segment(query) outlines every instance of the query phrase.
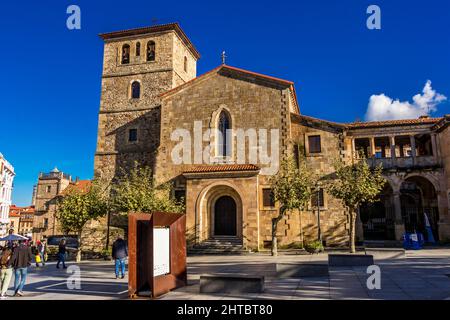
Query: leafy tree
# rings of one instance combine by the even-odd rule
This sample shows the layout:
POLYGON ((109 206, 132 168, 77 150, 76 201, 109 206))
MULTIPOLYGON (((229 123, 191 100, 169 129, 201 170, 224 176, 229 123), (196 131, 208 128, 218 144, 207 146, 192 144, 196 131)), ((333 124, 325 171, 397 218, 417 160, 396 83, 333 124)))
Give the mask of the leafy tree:
POLYGON ((156 211, 182 213, 185 211, 184 204, 175 200, 171 195, 172 188, 171 184, 156 185, 151 169, 146 166, 141 167, 136 164, 129 172, 122 171, 122 175, 112 187, 111 198, 111 204, 113 211, 122 213, 137 212, 149 212, 156 211))
POLYGON ((80 190, 74 187, 68 187, 67 191, 63 197, 59 199, 57 210, 57 217, 60 223, 62 231, 66 234, 72 233, 77 234, 79 246, 77 252, 77 261, 81 261, 81 251, 82 245, 81 234, 84 227, 88 221, 97 219, 105 215, 108 209, 108 205, 106 193, 102 183, 96 180, 95 180, 84 190, 80 190))
POLYGON ((371 203, 376 201, 377 197, 382 190, 386 182, 382 175, 382 166, 381 164, 372 170, 361 154, 361 159, 352 164, 347 165, 341 160, 336 160, 334 164, 335 172, 335 177, 328 186, 329 193, 336 198, 341 200, 348 211, 350 223, 350 249, 351 253, 356 252, 355 245, 355 229, 357 210, 362 203, 371 203))
POLYGON ((284 217, 286 212, 296 209, 301 210, 305 207, 310 199, 315 178, 306 165, 306 162, 302 160, 299 161, 298 168, 296 161, 290 157, 281 162, 279 173, 271 178, 271 186, 274 198, 279 204, 279 212, 278 216, 272 219, 272 247, 271 252, 273 256, 277 256, 277 229, 279 221, 284 217))

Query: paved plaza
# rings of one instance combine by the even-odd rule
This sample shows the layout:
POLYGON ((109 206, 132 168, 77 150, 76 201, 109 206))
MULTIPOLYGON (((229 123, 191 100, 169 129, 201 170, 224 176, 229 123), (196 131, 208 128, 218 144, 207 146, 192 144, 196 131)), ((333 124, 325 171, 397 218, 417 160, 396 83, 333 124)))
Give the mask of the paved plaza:
MULTIPOLYGON (((222 255, 194 256, 188 257, 188 286, 166 294, 161 299, 211 300, 234 299, 383 299, 391 300, 428 299, 448 299, 450 295, 450 249, 430 249, 417 251, 408 251, 404 259, 393 259, 374 261, 381 268, 381 290, 369 290, 366 285, 367 275, 365 267, 330 268, 328 276, 299 278, 277 278, 276 274, 275 263, 302 263, 327 264, 327 254, 313 255, 282 255, 275 257, 263 254, 242 255, 238 256, 222 255), (240 273, 265 276, 265 292, 261 294, 232 295, 228 294, 199 294, 199 280, 200 274, 219 274, 240 273)), ((24 298, 10 298, 15 300, 24 299, 67 300, 90 299, 127 299, 127 278, 115 280, 113 261, 88 261, 77 264, 69 262, 68 266, 78 266, 80 271, 80 286, 76 287, 77 268, 56 269, 54 262, 43 268, 30 267, 24 298)))

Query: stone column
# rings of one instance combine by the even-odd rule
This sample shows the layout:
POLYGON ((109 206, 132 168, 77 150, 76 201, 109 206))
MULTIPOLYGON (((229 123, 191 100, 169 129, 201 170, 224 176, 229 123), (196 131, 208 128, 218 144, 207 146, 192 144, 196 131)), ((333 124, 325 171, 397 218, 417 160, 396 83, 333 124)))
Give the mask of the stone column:
POLYGON ((390 136, 389 139, 390 143, 391 159, 394 161, 396 157, 395 153, 396 149, 395 142, 395 136, 390 136))
POLYGON ((438 151, 436 139, 436 134, 431 134, 431 139, 432 153, 435 160, 436 161, 438 161, 438 151))
POLYGON ((416 150, 415 139, 414 135, 410 135, 410 141, 411 151, 411 155, 414 159, 416 156, 416 150))
POLYGON ((405 231, 405 228, 402 216, 401 207, 400 192, 398 191, 393 193, 393 197, 395 214, 395 236, 396 240, 402 240, 402 237, 405 231))
POLYGON ((370 153, 369 157, 374 157, 375 155, 375 139, 376 138, 372 137, 370 139, 369 137, 370 143, 370 149, 371 155, 370 153))
POLYGON ((352 143, 351 156, 352 162, 353 164, 353 160, 358 156, 356 153, 355 138, 352 138, 351 143, 352 143))

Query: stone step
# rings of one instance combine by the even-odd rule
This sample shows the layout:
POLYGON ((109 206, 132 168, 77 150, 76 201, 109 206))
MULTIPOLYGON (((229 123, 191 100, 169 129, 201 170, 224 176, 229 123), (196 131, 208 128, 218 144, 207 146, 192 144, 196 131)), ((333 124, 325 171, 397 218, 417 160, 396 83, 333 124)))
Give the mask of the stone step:
POLYGON ((251 253, 243 248, 239 249, 225 249, 205 248, 189 248, 187 251, 188 255, 204 255, 202 254, 209 255, 215 255, 213 254, 222 255, 230 254, 235 255, 245 255, 251 253))

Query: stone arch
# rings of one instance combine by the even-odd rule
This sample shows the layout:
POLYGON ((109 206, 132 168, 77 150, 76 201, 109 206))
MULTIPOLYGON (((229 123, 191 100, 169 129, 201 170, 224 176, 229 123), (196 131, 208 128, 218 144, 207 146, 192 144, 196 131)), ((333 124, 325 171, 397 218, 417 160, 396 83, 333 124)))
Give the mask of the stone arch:
POLYGON ((411 173, 409 174, 408 174, 403 178, 402 183, 408 179, 410 178, 417 177, 423 178, 432 184, 436 192, 436 193, 440 192, 439 179, 432 174, 428 173, 411 173))
POLYGON ((196 231, 196 235, 197 243, 208 239, 214 236, 214 205, 219 198, 223 196, 230 196, 236 202, 236 237, 242 239, 243 235, 243 214, 245 211, 245 206, 242 200, 242 192, 237 186, 232 183, 225 181, 219 181, 210 184, 201 191, 196 201, 195 207, 196 213, 195 217, 196 231))
POLYGON ((434 240, 438 239, 439 231, 438 225, 439 219, 439 205, 438 201, 439 187, 439 183, 433 175, 420 173, 412 173, 404 177, 400 191, 400 195, 402 218, 405 224, 405 230, 408 232, 413 232, 415 231, 423 233, 426 239, 429 240, 429 236, 427 232, 425 214, 431 226, 434 240))

